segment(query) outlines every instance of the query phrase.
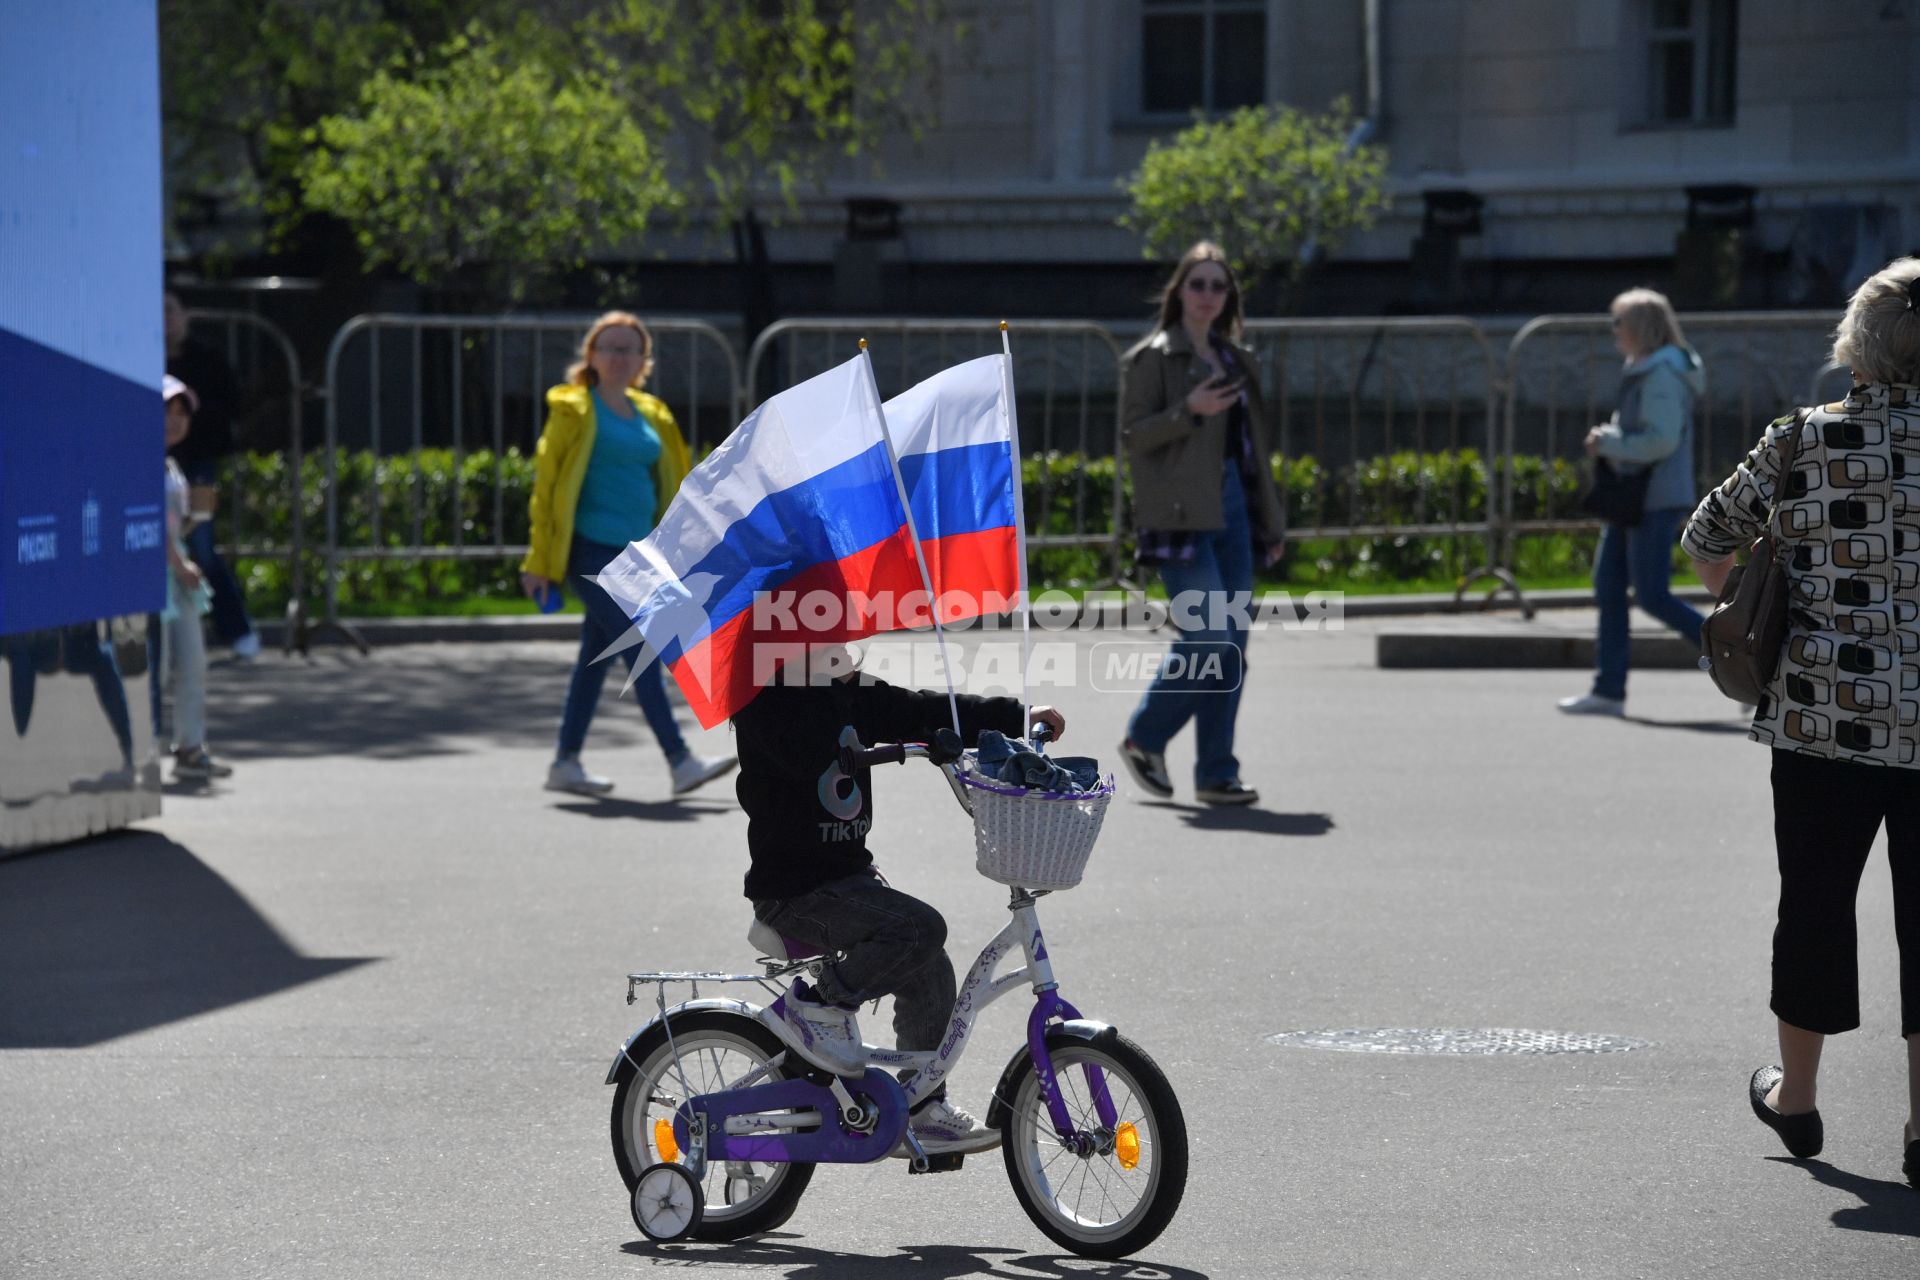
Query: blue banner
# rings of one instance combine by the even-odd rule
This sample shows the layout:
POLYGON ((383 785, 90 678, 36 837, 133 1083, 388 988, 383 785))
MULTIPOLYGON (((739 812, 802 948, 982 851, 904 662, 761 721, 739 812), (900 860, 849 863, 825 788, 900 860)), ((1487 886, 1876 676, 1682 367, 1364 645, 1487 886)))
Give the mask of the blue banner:
POLYGON ((163 459, 160 144, 157 22, 151 0, 77 6, 0 3, 0 636, 161 608, 166 590, 163 459))
POLYGON ((108 616, 161 610, 165 599, 164 412, 158 388, 143 386, 0 329, 0 473, 0 636, 108 616))

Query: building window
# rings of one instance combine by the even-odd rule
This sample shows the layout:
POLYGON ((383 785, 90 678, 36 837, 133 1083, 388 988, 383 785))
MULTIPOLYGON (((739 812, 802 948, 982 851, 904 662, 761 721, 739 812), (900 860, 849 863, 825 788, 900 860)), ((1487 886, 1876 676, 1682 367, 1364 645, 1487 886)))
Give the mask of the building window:
POLYGON ((1643 122, 1652 126, 1725 125, 1733 123, 1735 104, 1736 0, 1646 0, 1646 41, 1643 122))
POLYGON ((1183 114, 1196 110, 1218 112, 1265 102, 1267 25, 1266 0, 1141 0, 1141 106, 1149 114, 1183 114))

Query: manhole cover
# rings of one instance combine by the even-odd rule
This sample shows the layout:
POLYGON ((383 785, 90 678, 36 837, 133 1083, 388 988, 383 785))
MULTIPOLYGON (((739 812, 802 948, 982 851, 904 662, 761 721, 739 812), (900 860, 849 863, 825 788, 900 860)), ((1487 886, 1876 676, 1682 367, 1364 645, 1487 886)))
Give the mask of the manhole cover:
POLYGON ((1650 1042, 1617 1035, 1589 1033, 1568 1033, 1504 1028, 1482 1029, 1457 1029, 1364 1028, 1354 1029, 1279 1032, 1265 1037, 1265 1042, 1277 1046, 1371 1053, 1435 1055, 1499 1055, 1626 1052, 1651 1047, 1650 1042))

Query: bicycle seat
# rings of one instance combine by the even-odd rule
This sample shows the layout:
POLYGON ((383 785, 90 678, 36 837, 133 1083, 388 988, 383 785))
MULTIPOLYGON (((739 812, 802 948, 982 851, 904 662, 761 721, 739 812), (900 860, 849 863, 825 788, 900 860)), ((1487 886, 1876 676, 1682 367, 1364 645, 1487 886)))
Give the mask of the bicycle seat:
POLYGON ((757 953, 775 961, 789 962, 813 958, 821 954, 823 948, 788 937, 755 916, 752 921, 748 935, 748 942, 757 949, 757 953))

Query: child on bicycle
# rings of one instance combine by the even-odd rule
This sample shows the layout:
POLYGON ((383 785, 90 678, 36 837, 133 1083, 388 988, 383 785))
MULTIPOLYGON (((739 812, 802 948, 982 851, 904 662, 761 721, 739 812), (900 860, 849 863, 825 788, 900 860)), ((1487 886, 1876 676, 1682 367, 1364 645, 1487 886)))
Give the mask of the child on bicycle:
MULTIPOLYGON (((884 883, 866 843, 874 818, 870 770, 843 773, 838 754, 843 743, 923 742, 953 723, 948 698, 942 693, 901 688, 858 674, 843 647, 818 646, 803 678, 786 670, 733 718, 739 764, 736 792, 749 821, 750 868, 744 886, 757 918, 793 940, 840 959, 826 966, 814 987, 799 979, 761 1018, 792 1051, 824 1070, 855 1076, 864 1066, 854 1012, 861 1003, 892 994, 896 1045, 907 1052, 937 1049, 951 1019, 957 989, 954 970, 944 950, 946 924, 936 908, 884 883)), ((928 1153, 978 1151, 996 1146, 999 1136, 947 1101, 944 1086, 914 1107, 911 1129, 928 1153)), ((961 736, 969 745, 983 729, 1025 736, 1019 699, 957 695, 961 736)), ((1057 709, 1034 706, 1031 717, 1060 735, 1066 722, 1057 709)))

